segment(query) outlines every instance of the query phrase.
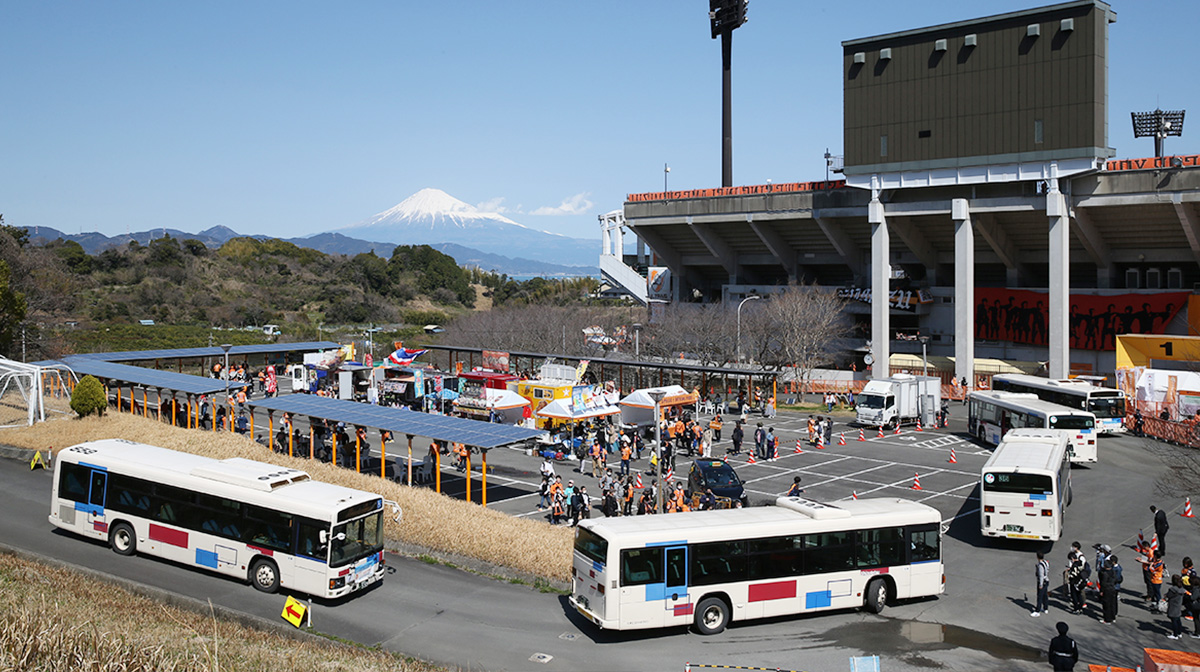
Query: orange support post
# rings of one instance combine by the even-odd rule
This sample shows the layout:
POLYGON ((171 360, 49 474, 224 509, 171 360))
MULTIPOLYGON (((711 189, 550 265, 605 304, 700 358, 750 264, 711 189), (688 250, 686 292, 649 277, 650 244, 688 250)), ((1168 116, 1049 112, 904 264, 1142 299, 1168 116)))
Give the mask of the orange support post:
POLYGON ((487 454, 486 450, 481 449, 482 472, 481 495, 481 504, 485 509, 487 505, 487 463, 486 458, 487 454))
POLYGON ((148 399, 147 390, 143 387, 143 417, 146 418, 149 416, 147 414, 148 410, 148 399))
POLYGON ((337 436, 336 432, 331 431, 331 450, 330 463, 335 466, 339 466, 337 457, 338 453, 337 448, 337 436))
POLYGON ((254 417, 252 411, 249 415, 249 434, 252 439, 254 436, 254 417))
POLYGON ((294 434, 293 427, 289 421, 286 425, 288 432, 288 451, 289 457, 294 457, 294 434))
POLYGON ((356 472, 361 474, 361 440, 360 436, 356 433, 355 441, 356 451, 356 472))
POLYGON ((435 491, 440 494, 441 492, 441 481, 440 458, 440 450, 435 450, 435 463, 434 465, 436 481, 435 487, 435 491))
POLYGON ((407 435, 408 453, 407 482, 410 487, 412 486, 412 445, 413 435, 407 435))
POLYGON ((118 385, 116 388, 116 412, 120 413, 121 409, 121 390, 118 385))
POLYGON ((172 426, 174 427, 176 426, 177 406, 177 402, 174 395, 171 400, 172 404, 172 411, 171 418, 172 426))
POLYGON ((314 459, 314 431, 312 426, 310 423, 310 430, 309 443, 310 451, 309 458, 310 460, 314 459))
POLYGON ((273 443, 275 434, 273 428, 273 411, 268 410, 268 415, 269 424, 268 433, 268 446, 274 451, 273 443))
POLYGON ((465 458, 466 469, 465 470, 465 502, 472 503, 471 492, 471 463, 469 450, 468 449, 465 458))

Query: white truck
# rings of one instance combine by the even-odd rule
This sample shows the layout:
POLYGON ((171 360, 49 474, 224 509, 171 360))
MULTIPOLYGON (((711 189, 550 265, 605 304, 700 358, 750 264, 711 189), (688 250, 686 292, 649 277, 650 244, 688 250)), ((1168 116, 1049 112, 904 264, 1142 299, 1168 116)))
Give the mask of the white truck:
POLYGON ((906 374, 897 374, 889 378, 870 380, 856 399, 856 418, 859 423, 867 426, 893 428, 905 424, 915 424, 919 421, 925 427, 932 428, 936 426, 935 417, 940 408, 941 383, 939 378, 906 374))

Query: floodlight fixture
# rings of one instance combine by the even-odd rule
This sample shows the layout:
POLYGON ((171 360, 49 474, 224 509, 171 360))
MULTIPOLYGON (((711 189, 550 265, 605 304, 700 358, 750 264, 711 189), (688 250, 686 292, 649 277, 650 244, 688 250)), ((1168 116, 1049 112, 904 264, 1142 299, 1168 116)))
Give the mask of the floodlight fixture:
POLYGON ((1181 137, 1185 114, 1186 110, 1168 111, 1157 109, 1151 112, 1135 112, 1131 113, 1133 128, 1135 137, 1153 137, 1155 141, 1155 158, 1163 157, 1163 140, 1169 136, 1181 137))
POLYGON ((745 23, 748 4, 747 0, 709 0, 710 9, 709 14, 712 39, 722 38, 722 99, 723 103, 722 126, 722 187, 732 187, 732 132, 731 109, 731 53, 732 31, 745 23))

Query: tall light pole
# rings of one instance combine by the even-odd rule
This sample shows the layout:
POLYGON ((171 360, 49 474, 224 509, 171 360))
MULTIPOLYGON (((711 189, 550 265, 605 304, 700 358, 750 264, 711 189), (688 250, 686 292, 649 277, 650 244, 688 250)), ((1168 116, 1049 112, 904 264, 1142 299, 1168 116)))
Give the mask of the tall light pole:
POLYGON ((740 314, 742 307, 747 301, 761 299, 762 297, 756 294, 752 294, 743 299, 739 304, 737 310, 737 325, 736 348, 736 358, 739 365, 742 361, 740 349, 740 314))
POLYGON ((722 124, 722 187, 732 187, 732 132, 731 109, 731 53, 732 31, 746 22, 747 0, 709 0, 710 9, 709 14, 712 39, 721 38, 722 54, 722 99, 723 103, 722 124))
POLYGON ((660 401, 665 397, 665 390, 657 389, 647 392, 654 402, 655 413, 654 417, 655 425, 656 447, 658 451, 658 458, 656 462, 656 478, 658 485, 656 492, 656 512, 663 513, 663 489, 665 485, 662 480, 662 463, 667 456, 662 444, 661 415, 660 401))
POLYGON ((923 374, 924 376, 928 376, 927 347, 927 345, 931 337, 927 335, 919 335, 918 338, 922 346, 923 374))
POLYGON ((631 327, 634 333, 635 337, 635 357, 640 357, 640 333, 644 326, 640 323, 634 323, 631 327))
MULTIPOLYGON (((233 344, 224 343, 219 346, 224 351, 224 367, 222 371, 225 383, 225 396, 224 403, 229 405, 229 413, 232 414, 232 406, 229 402, 229 352, 233 344)), ((232 423, 232 418, 227 416, 227 421, 232 423)), ((215 422, 215 414, 214 419, 215 422)))
POLYGON ((668 192, 668 175, 670 171, 668 164, 664 163, 664 193, 668 192))

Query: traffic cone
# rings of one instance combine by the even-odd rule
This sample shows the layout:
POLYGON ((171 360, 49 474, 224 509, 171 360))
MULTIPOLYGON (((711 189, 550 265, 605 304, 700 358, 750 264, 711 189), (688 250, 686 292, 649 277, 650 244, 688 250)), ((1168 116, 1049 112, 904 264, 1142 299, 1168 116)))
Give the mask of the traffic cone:
POLYGON ((1145 546, 1145 542, 1142 530, 1139 529, 1138 536, 1138 544, 1139 548, 1145 546))
POLYGON ((747 464, 756 464, 757 462, 755 458, 755 450, 752 450, 749 454, 749 458, 747 464))
POLYGON ((919 477, 919 473, 914 474, 914 480, 912 485, 910 489, 915 490, 921 490, 923 489, 920 484, 919 477))
POLYGON ((956 464, 957 462, 955 450, 952 446, 950 449, 950 455, 948 463, 952 464, 956 464))
POLYGON ((883 426, 881 425, 878 430, 877 438, 884 438, 883 426))
POLYGON ((864 430, 862 427, 860 427, 857 441, 861 442, 865 441, 864 430))
POLYGON ((839 434, 839 439, 838 444, 839 446, 843 446, 847 445, 844 436, 844 432, 843 432, 839 434))
POLYGON ((667 471, 664 477, 664 482, 668 482, 672 480, 674 476, 672 467, 668 465, 667 471))
POLYGON ((858 498, 856 491, 852 491, 852 498, 855 500, 859 499, 858 498))
POLYGON ((923 431, 921 423, 920 417, 918 417, 915 431, 919 432, 923 431))
POLYGON ((895 435, 900 435, 901 433, 901 429, 899 421, 897 419, 897 423, 895 429, 896 430, 892 433, 895 435))
POLYGON ((772 450, 772 455, 769 461, 774 461, 778 459, 778 442, 776 441, 774 446, 772 450))
POLYGON ((635 483, 637 489, 641 489, 644 487, 640 473, 637 473, 635 483))
POLYGON ((819 432, 816 436, 816 448, 822 451, 825 447, 824 444, 824 434, 819 432))
POLYGON ((1157 538, 1157 533, 1152 538, 1150 544, 1150 549, 1152 553, 1158 550, 1159 546, 1159 542, 1157 538))
POLYGON ((794 454, 803 454, 804 452, 802 449, 802 439, 797 438, 796 443, 795 447, 794 454))
POLYGON ((1193 513, 1192 508, 1190 502, 1190 497, 1185 500, 1185 510, 1181 515, 1184 517, 1191 518, 1195 517, 1193 513))

